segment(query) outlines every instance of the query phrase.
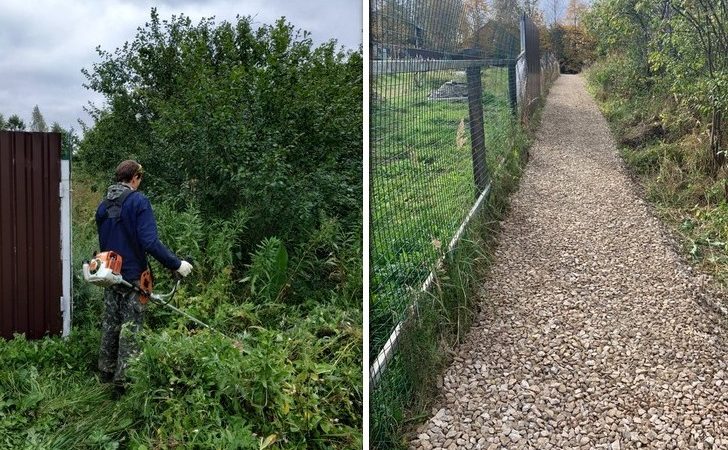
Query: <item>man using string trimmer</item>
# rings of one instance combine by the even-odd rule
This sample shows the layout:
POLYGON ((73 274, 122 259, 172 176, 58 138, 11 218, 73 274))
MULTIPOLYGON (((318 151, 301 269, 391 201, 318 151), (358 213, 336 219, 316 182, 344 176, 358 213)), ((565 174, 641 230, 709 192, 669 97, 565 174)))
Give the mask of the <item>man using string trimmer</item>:
POLYGON ((137 334, 142 328, 144 310, 152 288, 152 279, 146 255, 150 254, 165 267, 185 277, 193 270, 189 262, 182 260, 160 242, 155 220, 149 199, 138 190, 144 174, 142 165, 132 160, 125 160, 116 167, 115 183, 109 187, 105 197, 97 209, 95 217, 99 236, 99 242, 104 261, 96 259, 90 264, 114 266, 118 262, 120 275, 126 283, 115 283, 106 286, 104 296, 104 309, 100 350, 98 365, 103 381, 113 381, 119 390, 123 390, 124 374, 130 357, 138 352, 137 334))

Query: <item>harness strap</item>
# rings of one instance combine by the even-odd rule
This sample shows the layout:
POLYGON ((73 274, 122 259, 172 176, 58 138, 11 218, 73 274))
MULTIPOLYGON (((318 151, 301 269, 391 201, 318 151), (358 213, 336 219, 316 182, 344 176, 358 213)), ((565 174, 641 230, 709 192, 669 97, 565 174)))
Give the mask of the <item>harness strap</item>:
POLYGON ((114 199, 104 199, 103 202, 106 208, 106 214, 105 218, 109 218, 114 219, 119 222, 120 219, 122 206, 127 197, 134 192, 136 192, 131 189, 126 189, 120 196, 114 199))

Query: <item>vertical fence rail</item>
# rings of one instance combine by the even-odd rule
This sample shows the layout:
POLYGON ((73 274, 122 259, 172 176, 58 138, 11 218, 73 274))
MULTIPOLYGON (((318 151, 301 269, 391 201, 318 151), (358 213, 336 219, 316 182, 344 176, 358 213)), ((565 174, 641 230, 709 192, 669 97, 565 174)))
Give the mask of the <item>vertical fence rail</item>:
POLYGON ((525 61, 525 66, 526 70, 524 95, 521 112, 523 121, 527 122, 533 111, 537 101, 541 98, 541 60, 539 36, 539 30, 531 19, 524 15, 521 18, 521 25, 520 25, 522 40, 524 46, 522 55, 525 61))
POLYGON ((517 61, 513 61, 508 64, 508 75, 509 97, 509 102, 513 116, 517 116, 518 105, 517 84, 517 61))
MULTIPOLYGON (((476 187, 475 198, 477 199, 486 187, 488 179, 486 161, 485 133, 484 128, 483 105, 483 89, 481 76, 482 72, 480 64, 466 68, 466 77, 470 132, 474 181, 476 187)), ((477 50, 465 51, 466 56, 477 57, 477 50)))
POLYGON ((11 339, 14 333, 23 333, 30 338, 39 338, 49 333, 56 334, 62 331, 61 311, 62 281, 60 198, 59 191, 61 179, 61 142, 59 133, 35 133, 0 131, 0 227, 0 336, 11 339))

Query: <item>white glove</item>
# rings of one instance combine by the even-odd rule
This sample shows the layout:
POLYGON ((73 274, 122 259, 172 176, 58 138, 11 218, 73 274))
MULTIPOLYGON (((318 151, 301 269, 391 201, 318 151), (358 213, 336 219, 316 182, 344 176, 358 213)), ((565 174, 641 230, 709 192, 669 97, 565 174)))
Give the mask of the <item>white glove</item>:
POLYGON ((177 270, 178 273, 184 277, 188 276, 191 272, 193 268, 193 267, 189 262, 182 260, 180 266, 177 270))

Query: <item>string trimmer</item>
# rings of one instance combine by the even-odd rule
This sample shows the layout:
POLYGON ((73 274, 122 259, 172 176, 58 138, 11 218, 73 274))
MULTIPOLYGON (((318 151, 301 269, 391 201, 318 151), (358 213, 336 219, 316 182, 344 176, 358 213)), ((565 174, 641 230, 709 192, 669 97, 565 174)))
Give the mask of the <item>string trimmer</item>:
POLYGON ((166 294, 158 294, 152 293, 152 285, 151 276, 148 271, 143 273, 139 285, 132 284, 122 278, 121 273, 122 256, 112 251, 95 253, 91 261, 83 261, 83 274, 85 281, 98 286, 107 287, 118 285, 137 291, 140 295, 140 301, 145 304, 149 298, 155 303, 163 306, 206 328, 216 332, 240 345, 239 341, 186 312, 174 306, 170 303, 182 280, 180 274, 175 274, 176 281, 171 291, 166 294))

